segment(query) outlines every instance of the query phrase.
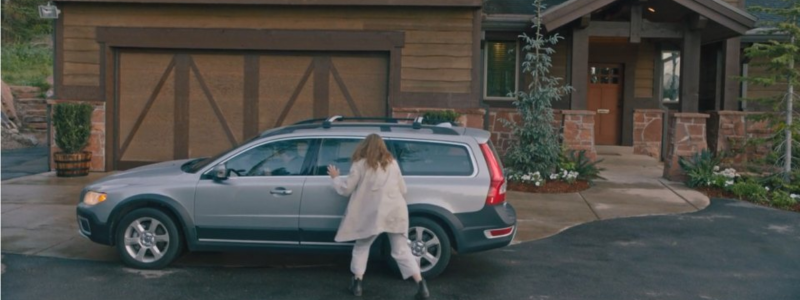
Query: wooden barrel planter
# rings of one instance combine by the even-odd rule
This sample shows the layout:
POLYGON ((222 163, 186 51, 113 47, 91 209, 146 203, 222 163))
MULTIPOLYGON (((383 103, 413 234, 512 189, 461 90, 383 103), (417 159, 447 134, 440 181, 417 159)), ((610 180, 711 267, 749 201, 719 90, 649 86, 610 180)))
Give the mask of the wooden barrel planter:
POLYGON ((91 166, 92 152, 67 153, 59 152, 54 154, 54 160, 56 168, 56 175, 59 177, 74 177, 87 176, 91 166))

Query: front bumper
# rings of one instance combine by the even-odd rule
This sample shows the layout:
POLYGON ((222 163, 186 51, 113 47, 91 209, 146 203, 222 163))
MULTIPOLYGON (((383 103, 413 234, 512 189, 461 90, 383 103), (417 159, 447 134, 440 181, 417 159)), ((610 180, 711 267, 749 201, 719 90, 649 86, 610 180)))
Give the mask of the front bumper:
POLYGON ((77 207, 77 220, 80 234, 94 242, 106 245, 113 245, 111 230, 108 224, 100 222, 94 213, 82 207, 77 207))
POLYGON ((473 213, 455 214, 464 227, 460 233, 458 249, 459 253, 467 253, 483 251, 507 246, 512 242, 517 231, 516 224, 517 221, 515 209, 508 202, 501 205, 486 206, 481 210, 473 213), (513 227, 512 232, 506 236, 491 238, 487 237, 486 231, 510 227, 513 227))

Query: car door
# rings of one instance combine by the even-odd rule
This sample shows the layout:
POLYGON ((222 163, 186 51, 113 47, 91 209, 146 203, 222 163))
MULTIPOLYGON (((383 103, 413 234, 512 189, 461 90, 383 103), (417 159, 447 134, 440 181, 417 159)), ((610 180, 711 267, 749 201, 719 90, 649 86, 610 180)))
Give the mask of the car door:
POLYGON ((305 183, 303 196, 301 202, 299 226, 301 230, 301 244, 310 245, 346 246, 351 243, 336 243, 334 239, 350 198, 339 195, 332 187, 332 181, 327 172, 327 165, 335 165, 341 172, 341 176, 347 176, 352 163, 350 159, 356 147, 364 139, 360 137, 350 137, 348 138, 326 138, 321 141, 318 154, 315 158, 312 169, 313 175, 308 177, 305 183))
POLYGON ((223 162, 231 173, 227 180, 216 180, 206 174, 197 185, 195 199, 195 218, 197 233, 200 242, 212 243, 216 242, 252 244, 298 244, 300 239, 298 223, 304 183, 311 169, 308 164, 315 141, 310 139, 293 139, 269 142, 249 148, 223 162))

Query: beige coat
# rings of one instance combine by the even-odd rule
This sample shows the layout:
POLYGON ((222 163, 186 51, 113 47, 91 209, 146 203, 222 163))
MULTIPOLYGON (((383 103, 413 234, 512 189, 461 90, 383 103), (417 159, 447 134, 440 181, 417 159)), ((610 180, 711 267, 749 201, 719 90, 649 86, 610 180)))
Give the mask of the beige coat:
POLYGON ((333 186, 341 196, 350 196, 350 200, 334 241, 341 242, 350 241, 367 238, 382 233, 399 233, 407 235, 409 225, 407 204, 404 198, 406 191, 406 186, 397 162, 395 160, 384 169, 379 168, 375 170, 371 169, 363 159, 353 163, 347 178, 340 176, 333 180, 333 186))

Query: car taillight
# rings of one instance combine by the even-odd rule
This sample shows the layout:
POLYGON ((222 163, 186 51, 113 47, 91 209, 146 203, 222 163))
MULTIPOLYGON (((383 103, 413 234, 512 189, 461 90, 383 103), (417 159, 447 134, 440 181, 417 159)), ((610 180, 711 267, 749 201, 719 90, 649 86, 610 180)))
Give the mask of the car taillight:
POLYGON ((505 203, 506 186, 506 182, 499 162, 493 152, 489 144, 481 144, 480 146, 489 170, 491 181, 489 191, 486 200, 486 205, 495 205, 505 203))

